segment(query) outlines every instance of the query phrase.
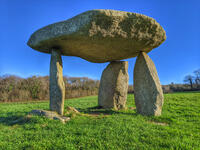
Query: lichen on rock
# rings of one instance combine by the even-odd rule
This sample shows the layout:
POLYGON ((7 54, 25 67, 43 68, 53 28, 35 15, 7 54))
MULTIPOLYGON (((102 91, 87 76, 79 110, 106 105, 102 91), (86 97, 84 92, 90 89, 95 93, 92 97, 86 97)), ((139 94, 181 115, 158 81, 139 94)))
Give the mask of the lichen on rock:
POLYGON ((28 42, 29 46, 41 52, 50 53, 52 48, 60 49, 62 55, 71 56, 77 56, 92 62, 100 63, 113 61, 120 60, 137 56, 140 51, 143 51, 147 53, 165 41, 166 37, 164 29, 153 18, 140 14, 128 12, 112 10, 95 10, 87 11, 72 18, 65 21, 60 22, 49 25, 33 33, 31 37, 28 42))
POLYGON ((141 52, 137 58, 134 70, 134 92, 135 102, 137 110, 137 112, 143 115, 147 115, 147 116, 151 115, 156 116, 160 116, 162 111, 162 107, 164 102, 164 98, 162 89, 155 66, 153 62, 150 58, 145 52, 141 52))
POLYGON ((100 107, 112 109, 122 109, 126 108, 126 103, 128 88, 128 82, 129 78, 128 71, 128 62, 126 61, 113 61, 115 62, 111 62, 104 70, 101 77, 99 90, 98 99, 98 104, 100 107))

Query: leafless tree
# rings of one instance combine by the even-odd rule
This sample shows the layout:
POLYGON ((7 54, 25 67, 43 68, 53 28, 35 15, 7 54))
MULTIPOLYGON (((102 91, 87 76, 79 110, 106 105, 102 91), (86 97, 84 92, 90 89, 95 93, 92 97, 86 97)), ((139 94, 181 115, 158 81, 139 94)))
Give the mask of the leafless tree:
POLYGON ((195 80, 194 76, 190 75, 187 75, 186 77, 185 75, 184 82, 190 85, 191 89, 193 89, 194 78, 195 80))
POLYGON ((194 71, 195 77, 195 82, 198 88, 199 86, 200 88, 200 69, 194 71))

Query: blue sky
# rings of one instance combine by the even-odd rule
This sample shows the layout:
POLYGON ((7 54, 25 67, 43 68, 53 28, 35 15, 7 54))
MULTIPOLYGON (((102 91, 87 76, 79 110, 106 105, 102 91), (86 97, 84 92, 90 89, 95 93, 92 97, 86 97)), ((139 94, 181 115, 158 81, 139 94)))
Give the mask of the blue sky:
MULTIPOLYGON (((112 9, 140 13, 155 18, 163 27, 166 31, 167 39, 163 44, 149 53, 156 66, 161 83, 166 84, 173 82, 178 83, 182 83, 185 75, 190 74, 196 69, 200 68, 200 1, 198 0, 147 0, 0 0, 0 12, 1 16, 0 23, 0 39, 1 43, 0 52, 0 75, 9 74, 14 74, 23 77, 28 77, 34 75, 48 75, 49 73, 50 55, 38 52, 28 47, 26 43, 33 32, 42 27, 59 21, 66 20, 82 12, 93 9, 112 9)), ((63 74, 70 76, 86 76, 95 79, 100 79, 102 71, 108 63, 97 64, 88 62, 80 58, 74 57, 63 56, 63 74)), ((132 84, 133 80, 133 70, 136 58, 127 59, 129 62, 129 83, 132 84)))

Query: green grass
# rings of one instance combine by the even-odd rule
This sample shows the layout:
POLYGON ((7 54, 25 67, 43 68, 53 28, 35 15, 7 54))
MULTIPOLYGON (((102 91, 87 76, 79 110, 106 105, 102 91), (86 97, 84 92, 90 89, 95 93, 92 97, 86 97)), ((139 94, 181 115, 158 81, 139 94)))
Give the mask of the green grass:
MULTIPOLYGON (((200 93, 175 93, 173 94, 165 94, 165 103, 164 103, 162 116, 158 117, 147 117, 136 114, 136 110, 130 110, 116 111, 112 110, 108 111, 104 110, 100 110, 101 114, 97 117, 93 117, 84 115, 78 115, 65 124, 55 120, 49 120, 42 117, 34 116, 30 119, 22 119, 16 123, 14 121, 25 116, 29 112, 33 109, 48 109, 48 102, 16 103, 0 103, 0 149, 3 150, 10 149, 14 150, 31 149, 41 150, 48 149, 65 149, 69 150, 74 149, 104 149, 109 150, 116 149, 114 150, 136 149, 140 150, 149 149, 186 149, 190 150, 195 149, 200 149, 200 93), (154 123, 154 122, 165 123, 165 125, 159 125, 154 123), (102 115, 105 113, 110 115, 102 115)), ((94 109, 88 109, 91 107, 97 106, 97 96, 88 97, 68 100, 65 101, 65 106, 72 106, 78 108, 82 111, 82 114, 89 114, 93 111, 98 111, 94 109)), ((128 100, 127 105, 130 107, 135 107, 133 95, 128 95, 128 100)))

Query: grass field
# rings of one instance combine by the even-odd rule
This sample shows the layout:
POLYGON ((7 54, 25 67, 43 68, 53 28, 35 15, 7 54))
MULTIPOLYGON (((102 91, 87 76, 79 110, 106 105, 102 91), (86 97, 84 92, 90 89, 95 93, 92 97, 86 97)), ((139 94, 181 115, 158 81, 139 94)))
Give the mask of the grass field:
MULTIPOLYGON (((200 93, 176 93, 172 94, 165 94, 165 103, 164 103, 162 116, 158 117, 147 117, 136 114, 135 109, 132 109, 120 111, 110 111, 102 110, 88 109, 91 107, 97 106, 97 97, 95 96, 68 100, 65 101, 65 106, 72 106, 81 110, 81 114, 90 114, 94 112, 101 114, 96 116, 82 115, 77 115, 65 124, 55 120, 49 120, 42 117, 34 116, 28 119, 20 119, 27 115, 32 109, 48 109, 48 102, 16 103, 0 103, 0 149, 5 150, 10 149, 14 150, 31 149, 41 150, 48 149, 58 149, 60 150, 65 149, 69 150, 74 149, 90 149, 88 150, 97 149, 115 150, 136 149, 140 150, 149 149, 185 149, 190 150, 194 149, 196 150, 200 149, 200 93)), ((127 103, 128 107, 135 107, 133 95, 129 95, 127 103)))

